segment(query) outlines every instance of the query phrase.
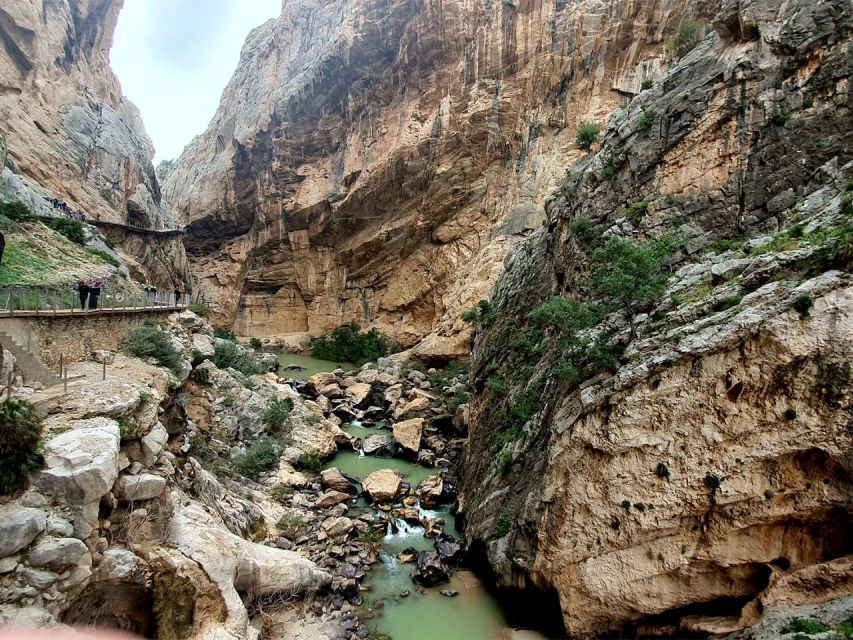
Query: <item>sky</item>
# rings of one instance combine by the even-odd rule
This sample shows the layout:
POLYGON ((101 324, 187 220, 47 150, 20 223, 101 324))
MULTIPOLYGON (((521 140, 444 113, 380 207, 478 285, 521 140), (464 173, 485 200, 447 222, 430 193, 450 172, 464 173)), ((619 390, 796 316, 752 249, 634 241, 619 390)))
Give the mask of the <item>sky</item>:
POLYGON ((249 30, 280 14, 281 0, 125 0, 120 14, 111 53, 111 64, 121 83, 124 94, 139 107, 148 133, 156 147, 155 166, 160 160, 176 158, 193 137, 205 130, 218 106, 221 94, 236 68, 242 46, 249 30))

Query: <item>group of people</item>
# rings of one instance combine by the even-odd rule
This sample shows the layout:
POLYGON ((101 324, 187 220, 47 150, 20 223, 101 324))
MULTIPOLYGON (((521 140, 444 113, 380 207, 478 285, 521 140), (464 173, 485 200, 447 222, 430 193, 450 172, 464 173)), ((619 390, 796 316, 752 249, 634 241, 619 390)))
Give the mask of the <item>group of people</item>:
POLYGON ((75 210, 71 207, 63 200, 56 198, 45 198, 53 205, 54 209, 58 209, 64 213, 69 218, 78 220, 82 222, 87 222, 87 217, 85 213, 82 209, 75 210))
POLYGON ((103 284, 101 280, 95 279, 79 281, 76 291, 78 292, 81 308, 98 309, 98 300, 101 293, 101 289, 103 284))

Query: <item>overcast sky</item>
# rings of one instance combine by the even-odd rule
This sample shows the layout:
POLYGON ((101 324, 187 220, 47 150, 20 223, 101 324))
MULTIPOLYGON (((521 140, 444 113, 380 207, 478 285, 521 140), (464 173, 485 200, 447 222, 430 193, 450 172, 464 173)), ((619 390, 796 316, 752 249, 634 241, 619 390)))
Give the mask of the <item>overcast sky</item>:
POLYGON ((281 0, 125 0, 118 22, 111 54, 112 67, 118 76, 125 94, 140 108, 146 128, 156 147, 155 165, 159 160, 176 158, 192 137, 204 131, 217 108, 221 94, 237 65, 241 49, 249 30, 280 14, 281 0))

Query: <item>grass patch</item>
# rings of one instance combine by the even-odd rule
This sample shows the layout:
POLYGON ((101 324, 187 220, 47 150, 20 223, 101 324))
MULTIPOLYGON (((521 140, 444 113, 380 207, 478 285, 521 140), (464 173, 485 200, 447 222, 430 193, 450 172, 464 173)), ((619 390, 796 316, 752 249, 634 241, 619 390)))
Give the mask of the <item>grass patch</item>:
POLYGON ((290 512, 281 517, 277 523, 277 527, 281 535, 287 539, 294 540, 301 538, 308 533, 309 527, 308 522, 300 515, 294 512, 290 512))

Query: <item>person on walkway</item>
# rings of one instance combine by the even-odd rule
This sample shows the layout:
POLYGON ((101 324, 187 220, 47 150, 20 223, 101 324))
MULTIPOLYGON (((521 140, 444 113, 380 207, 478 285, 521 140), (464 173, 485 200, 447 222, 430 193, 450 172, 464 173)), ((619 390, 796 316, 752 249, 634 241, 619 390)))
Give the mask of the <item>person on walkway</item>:
POLYGON ((89 302, 88 309, 98 309, 98 299, 101 293, 101 289, 102 283, 100 280, 95 280, 90 284, 89 295, 89 302))
POLYGON ((81 280, 76 287, 76 291, 78 292, 80 304, 81 309, 86 310, 87 299, 89 295, 89 286, 87 282, 81 280))
POLYGON ((175 306, 179 306, 181 298, 182 293, 179 287, 176 287, 174 292, 175 296, 175 306))

